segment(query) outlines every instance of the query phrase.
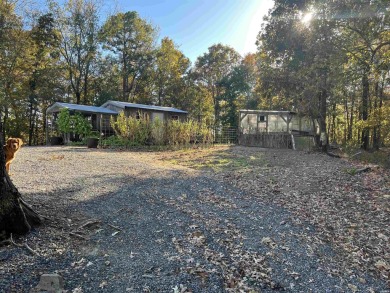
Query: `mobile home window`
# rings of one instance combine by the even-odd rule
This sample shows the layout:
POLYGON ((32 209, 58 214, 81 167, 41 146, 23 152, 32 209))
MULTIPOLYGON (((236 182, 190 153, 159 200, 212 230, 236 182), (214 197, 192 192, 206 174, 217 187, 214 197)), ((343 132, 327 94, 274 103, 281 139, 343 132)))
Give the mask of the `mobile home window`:
POLYGON ((172 115, 171 118, 173 120, 179 120, 179 119, 178 115, 172 115))
POLYGON ((258 122, 266 122, 266 116, 264 115, 259 115, 258 118, 258 122))

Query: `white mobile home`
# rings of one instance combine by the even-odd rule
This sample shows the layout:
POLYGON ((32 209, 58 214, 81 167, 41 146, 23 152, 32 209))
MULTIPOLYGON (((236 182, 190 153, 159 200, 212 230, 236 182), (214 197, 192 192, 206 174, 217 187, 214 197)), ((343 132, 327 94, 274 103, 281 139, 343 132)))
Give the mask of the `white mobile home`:
POLYGON ((251 110, 239 110, 239 143, 243 145, 248 145, 264 147, 279 148, 295 148, 295 141, 297 137, 309 137, 310 142, 318 129, 315 122, 307 116, 298 115, 296 112, 288 111, 251 110))

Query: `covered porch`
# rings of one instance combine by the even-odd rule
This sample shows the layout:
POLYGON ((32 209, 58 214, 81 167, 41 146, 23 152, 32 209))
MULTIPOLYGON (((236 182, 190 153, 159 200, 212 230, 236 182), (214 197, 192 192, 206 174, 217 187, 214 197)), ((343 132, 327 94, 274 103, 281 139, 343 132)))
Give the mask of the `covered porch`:
POLYGON ((68 103, 56 102, 46 110, 46 144, 50 144, 53 137, 59 137, 60 135, 56 122, 58 116, 62 109, 68 109, 71 116, 76 113, 80 113, 84 117, 90 122, 92 127, 92 131, 99 132, 100 136, 108 134, 112 131, 110 124, 110 117, 118 115, 118 113, 110 109, 102 107, 81 105, 68 103))

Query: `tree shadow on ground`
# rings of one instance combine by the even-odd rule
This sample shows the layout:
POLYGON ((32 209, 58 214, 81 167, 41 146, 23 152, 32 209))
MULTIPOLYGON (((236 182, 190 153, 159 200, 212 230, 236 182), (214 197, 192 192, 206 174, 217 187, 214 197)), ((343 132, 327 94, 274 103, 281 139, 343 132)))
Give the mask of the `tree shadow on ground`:
POLYGON ((172 292, 176 286, 180 289, 186 287, 193 292, 223 292, 229 288, 233 290, 244 288, 265 292, 286 291, 296 292, 305 291, 324 291, 339 288, 347 290, 351 284, 363 292, 371 287, 381 291, 386 289, 384 282, 356 271, 356 278, 345 283, 342 276, 334 276, 330 274, 337 259, 337 252, 327 243, 316 244, 309 241, 316 232, 315 226, 297 221, 286 209, 262 201, 227 184, 201 174, 189 177, 186 173, 179 170, 171 170, 163 179, 158 173, 145 178, 138 178, 122 175, 108 178, 104 175, 94 176, 95 180, 90 182, 87 175, 82 175, 79 182, 72 187, 52 190, 46 194, 32 192, 25 195, 38 211, 44 211, 46 218, 45 225, 33 231, 25 240, 42 256, 31 258, 23 248, 1 248, 0 253, 1 288, 9 288, 9 292, 21 292, 36 285, 41 273, 59 272, 65 279, 66 289, 71 290, 82 288, 83 292, 146 292, 172 292), (364 278, 365 284, 358 281, 358 277, 364 278), (22 256, 23 262, 15 261, 22 256))

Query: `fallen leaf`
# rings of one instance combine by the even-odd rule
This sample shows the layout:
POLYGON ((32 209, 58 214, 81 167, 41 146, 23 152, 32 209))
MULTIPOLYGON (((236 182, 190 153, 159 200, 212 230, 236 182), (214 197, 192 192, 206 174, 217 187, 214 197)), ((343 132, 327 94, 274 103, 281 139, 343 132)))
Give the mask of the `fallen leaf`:
POLYGON ((351 290, 353 292, 357 292, 358 290, 357 286, 356 286, 352 284, 348 284, 348 286, 351 290))
POLYGON ((108 282, 107 284, 107 281, 103 281, 99 284, 99 288, 103 288, 107 286, 108 282))
POLYGON ((375 263, 375 267, 380 270, 390 270, 390 266, 383 260, 380 260, 375 263))

